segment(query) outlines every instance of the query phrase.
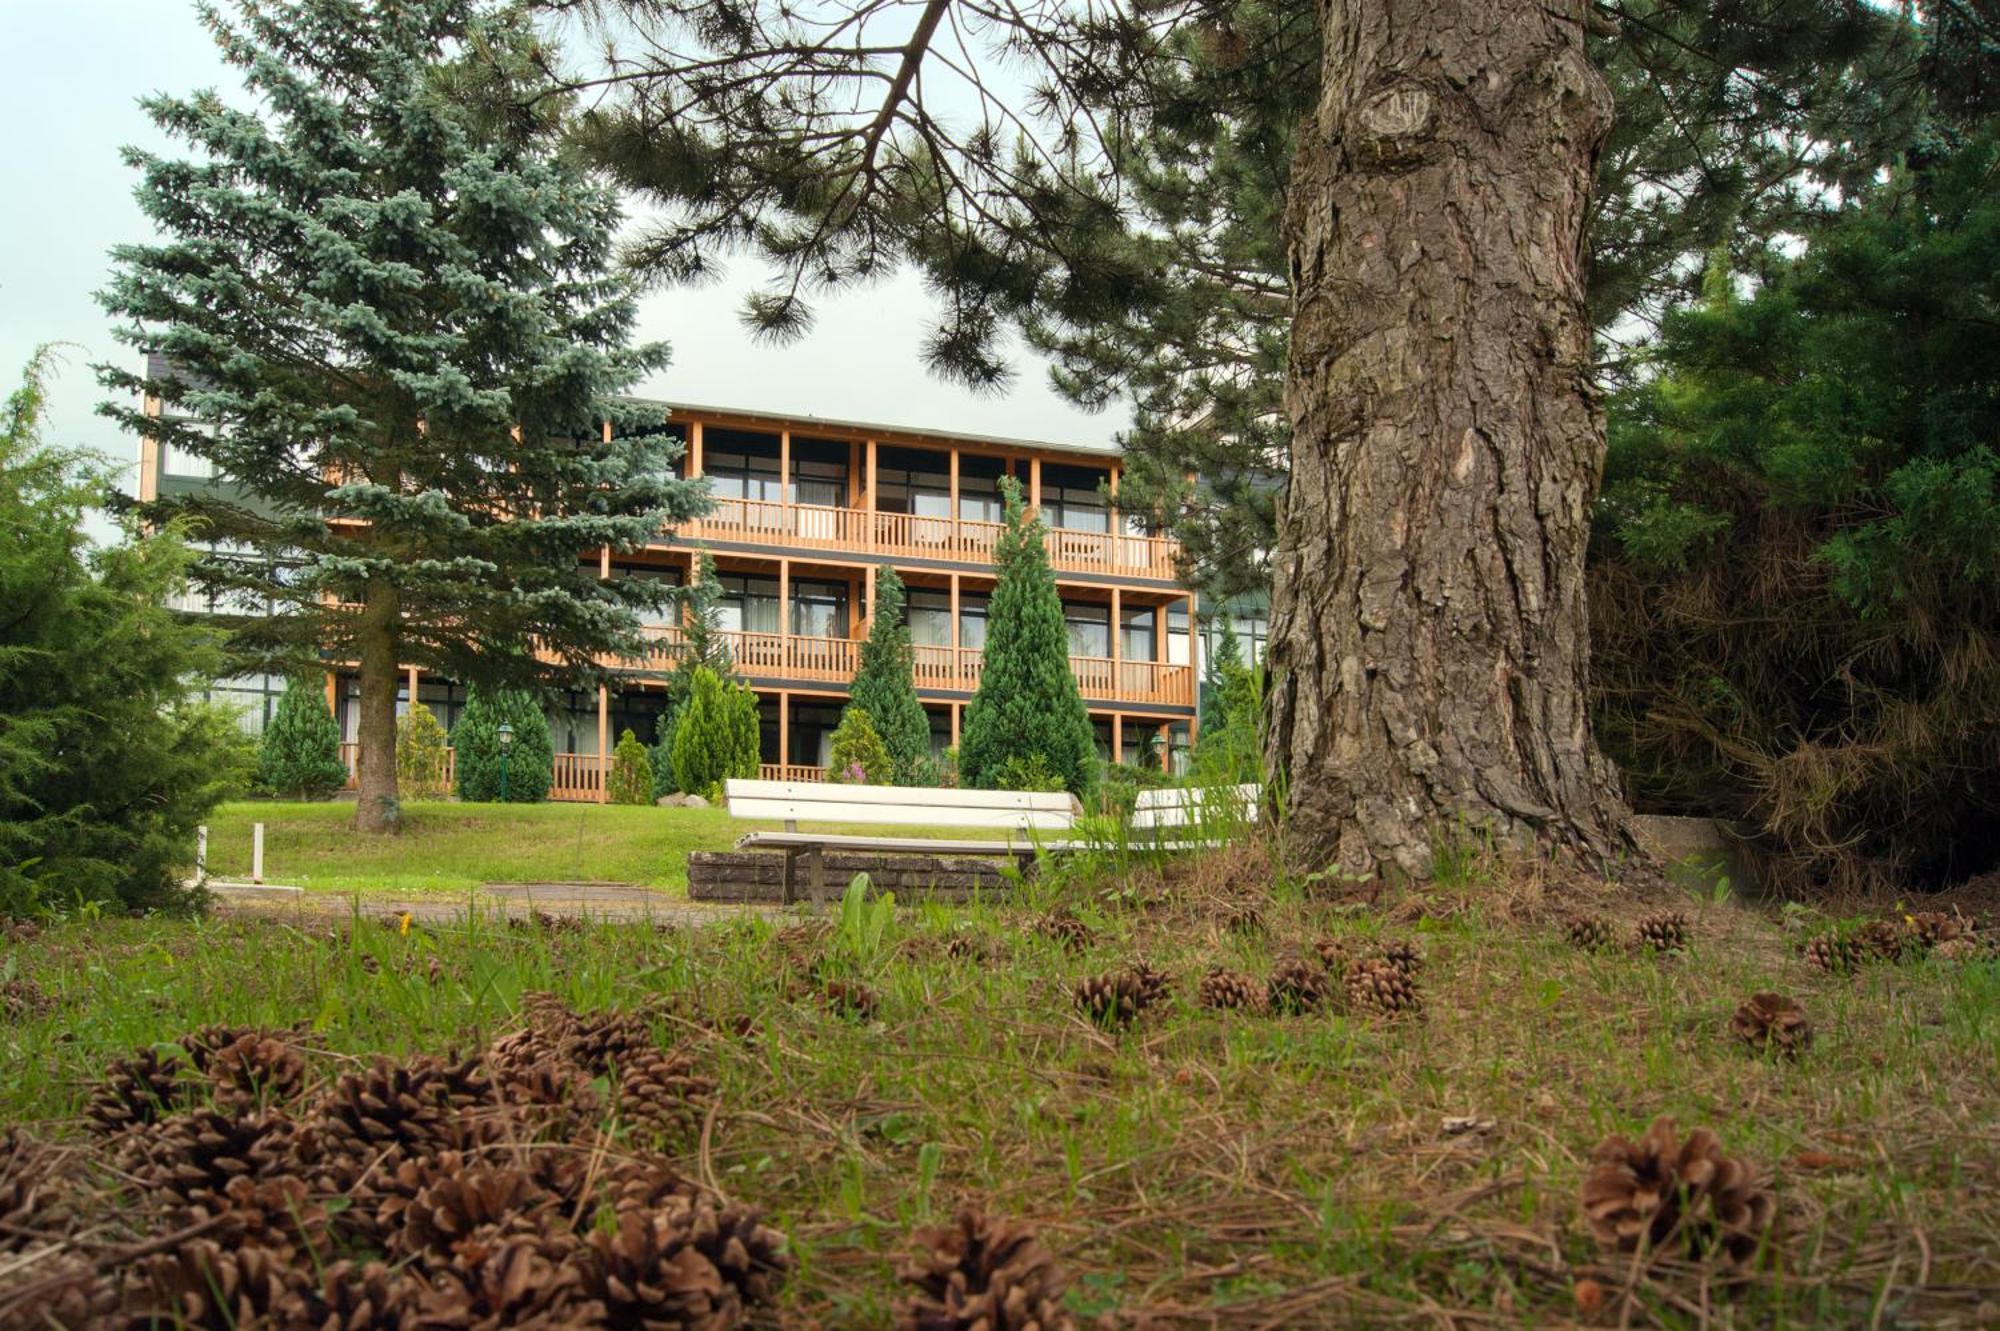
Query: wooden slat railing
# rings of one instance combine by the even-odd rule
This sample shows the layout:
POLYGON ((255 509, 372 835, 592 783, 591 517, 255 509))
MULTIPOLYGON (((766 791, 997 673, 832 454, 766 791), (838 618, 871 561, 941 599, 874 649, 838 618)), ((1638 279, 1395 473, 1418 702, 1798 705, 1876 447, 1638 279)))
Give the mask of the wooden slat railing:
MULTIPOLYGON (((1002 523, 758 500, 720 499, 710 513, 675 530, 679 540, 721 540, 796 547, 863 552, 989 564, 1002 523)), ((1171 538, 1052 528, 1048 536, 1053 567, 1067 571, 1123 573, 1166 580, 1176 577, 1177 545, 1171 538)))
POLYGON ((792 782, 822 782, 825 778, 823 769, 811 765, 762 763, 759 767, 759 779, 792 782))
POLYGON ((549 795, 552 800, 594 802, 601 800, 606 787, 604 760, 595 754, 554 754, 553 778, 549 795))

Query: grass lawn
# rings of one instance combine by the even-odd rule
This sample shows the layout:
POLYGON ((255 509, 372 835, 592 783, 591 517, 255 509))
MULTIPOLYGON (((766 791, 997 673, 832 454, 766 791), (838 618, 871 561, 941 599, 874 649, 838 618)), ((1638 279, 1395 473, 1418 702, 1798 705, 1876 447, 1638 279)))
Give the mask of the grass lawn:
MULTIPOLYGON (((879 940, 852 926, 817 939, 750 920, 677 933, 615 924, 548 933, 481 926, 404 934, 368 923, 335 938, 266 923, 135 921, 68 924, 5 947, 0 970, 45 991, 54 1007, 0 1025, 0 1118, 67 1142, 88 1140, 77 1113, 107 1059, 217 1021, 301 1028, 317 1078, 351 1071, 353 1054, 477 1048, 519 1022, 525 992, 550 989, 580 1010, 646 1011, 656 1041, 681 1048, 715 1087, 669 1152, 684 1173, 763 1212, 788 1237, 797 1266, 753 1326, 891 1326, 914 1231, 968 1200, 1030 1224, 1054 1253, 1078 1324, 1159 1327, 1984 1325, 2000 1321, 2000 962, 1927 959, 1830 976, 1805 965, 1798 944, 1828 920, 1683 899, 1693 938, 1684 956, 1574 948, 1531 889, 1487 884, 1363 903, 1310 901, 1238 859, 1191 867, 1172 885, 1132 872, 1042 886, 1043 900, 1010 908, 898 907, 879 940), (1775 1189, 1778 1229, 1746 1270, 1598 1251, 1577 1201, 1593 1147, 1610 1132, 1636 1134, 1660 1114, 1713 1129, 1775 1189), (1420 948, 1423 1014, 1384 1019, 1336 1005, 1294 1016, 1201 1007, 1197 982, 1217 964, 1261 978, 1326 937, 1364 955, 1389 937, 1420 948), (1124 1031, 1100 1029, 1077 1013, 1071 986, 1142 959, 1170 977, 1171 991, 1124 1031), (1797 997, 1818 1038, 1796 1063, 1754 1053, 1730 1036, 1730 1014, 1759 989, 1797 997), (829 975, 865 982, 880 998, 873 1021, 843 1017, 820 1001, 829 975), (1035 926, 1056 893, 1089 927, 1075 951, 1035 926)), ((436 810, 427 864, 467 879, 588 872, 665 882, 664 851, 728 835, 720 814, 552 807, 508 812, 521 844, 499 844, 487 811, 436 810)), ((327 808, 269 820, 299 836, 273 845, 280 874, 327 808)), ((600 1122, 610 1156, 632 1149, 627 1122, 600 1122)), ((1641 908, 1610 899, 1623 937, 1641 908)), ((106 1252, 142 1233, 110 1221, 106 1252)))
MULTIPOLYGON (((781 824, 732 819, 722 808, 673 808, 555 803, 531 805, 416 803, 404 805, 401 832, 388 838, 355 835, 351 801, 323 803, 240 802, 225 805, 209 820, 209 872, 217 877, 247 879, 251 866, 253 822, 266 823, 265 881, 334 893, 462 894, 486 882, 577 881, 633 882, 680 893, 685 889, 688 851, 726 849, 748 831, 781 824)), ((824 830, 902 836, 960 836, 953 829, 858 826, 824 830)))

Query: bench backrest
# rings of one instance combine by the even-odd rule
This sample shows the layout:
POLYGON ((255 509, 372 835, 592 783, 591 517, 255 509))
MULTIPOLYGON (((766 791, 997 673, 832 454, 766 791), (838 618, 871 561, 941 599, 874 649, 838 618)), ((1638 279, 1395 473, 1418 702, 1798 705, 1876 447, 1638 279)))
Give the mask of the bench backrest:
POLYGON ((794 783, 760 780, 726 779, 725 798, 732 817, 770 820, 889 824, 909 826, 1048 831, 1071 830, 1082 808, 1068 792, 1020 792, 826 783, 794 783))
POLYGON ((1232 787, 1201 788, 1167 787, 1143 790, 1137 795, 1131 826, 1139 829, 1186 826, 1213 817, 1237 817, 1250 822, 1257 821, 1262 786, 1256 783, 1246 783, 1232 787))

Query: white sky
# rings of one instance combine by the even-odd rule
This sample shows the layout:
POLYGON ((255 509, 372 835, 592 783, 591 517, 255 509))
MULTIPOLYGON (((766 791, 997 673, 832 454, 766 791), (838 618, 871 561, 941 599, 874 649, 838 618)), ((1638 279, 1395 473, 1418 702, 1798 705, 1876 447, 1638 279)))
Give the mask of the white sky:
MULTIPOLYGON (((42 342, 70 343, 53 390, 47 439, 54 443, 87 446, 129 465, 137 445, 93 411, 101 395, 88 366, 124 356, 92 294, 105 281, 110 246, 152 237, 130 194, 135 177, 117 157, 122 144, 168 149, 136 104, 141 94, 216 86, 227 95, 238 87, 184 0, 0 0, 0 218, 0 394, 11 392, 28 357, 42 342)), ((762 277, 761 267, 745 258, 716 286, 655 292, 644 301, 640 336, 672 343, 673 365, 639 387, 647 395, 701 403, 1088 444, 1106 444, 1127 422, 1121 409, 1088 415, 1065 402, 1047 386, 1045 367, 1022 354, 1014 387, 1002 397, 978 395, 928 376, 917 354, 932 311, 919 283, 908 275, 819 302, 815 331, 796 344, 777 349, 751 340, 736 317, 742 298, 762 277)))

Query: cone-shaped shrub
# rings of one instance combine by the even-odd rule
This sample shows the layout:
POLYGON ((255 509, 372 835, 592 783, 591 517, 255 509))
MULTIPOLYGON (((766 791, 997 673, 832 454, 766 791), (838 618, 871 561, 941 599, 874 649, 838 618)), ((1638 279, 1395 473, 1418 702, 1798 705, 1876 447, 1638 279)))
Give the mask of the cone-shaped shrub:
POLYGON ((759 725, 755 694, 745 686, 725 683, 712 671, 702 666, 693 673, 691 693, 680 714, 674 734, 672 755, 676 782, 685 791, 712 796, 725 778, 755 778, 759 761, 759 725))
POLYGON ((442 726, 429 708, 418 702, 411 705, 407 713, 398 720, 396 748, 398 784, 402 797, 415 800, 432 800, 441 798, 448 792, 447 769, 448 738, 442 726))
POLYGON ((511 726, 514 737, 505 761, 507 802, 540 802, 547 798, 553 779, 553 748, 546 717, 531 694, 506 690, 488 692, 475 686, 469 689, 467 704, 453 732, 456 786, 462 801, 498 801, 501 797, 502 762, 498 728, 503 722, 511 726))
POLYGON ((303 679, 290 680, 262 737, 259 753, 259 784, 278 796, 297 799, 322 798, 343 786, 347 775, 339 753, 340 733, 321 689, 303 679))
POLYGON ((638 741, 633 731, 628 728, 623 733, 613 753, 613 761, 608 780, 608 801, 613 804, 646 805, 653 801, 653 775, 646 747, 638 741))
POLYGON ((861 647, 859 665, 851 686, 852 707, 864 710, 892 761, 893 771, 886 780, 897 785, 934 785, 937 776, 930 748, 930 725, 914 685, 912 645, 904 614, 905 589, 894 569, 882 568, 876 575, 875 603, 869 635, 861 647))
POLYGON ((1030 770, 1037 759, 1063 787, 1079 795, 1086 789, 1096 756, 1092 728, 1068 659, 1068 629, 1046 551, 1044 526, 1024 513, 1018 482, 1002 478, 1006 522, 995 547, 996 588, 989 607, 988 630, 979 687, 967 709, 959 759, 961 779, 968 787, 998 788, 1009 771, 1030 770))
POLYGON ((892 756, 866 710, 856 705, 849 705, 831 739, 827 779, 832 782, 859 784, 889 784, 896 773, 892 756))

